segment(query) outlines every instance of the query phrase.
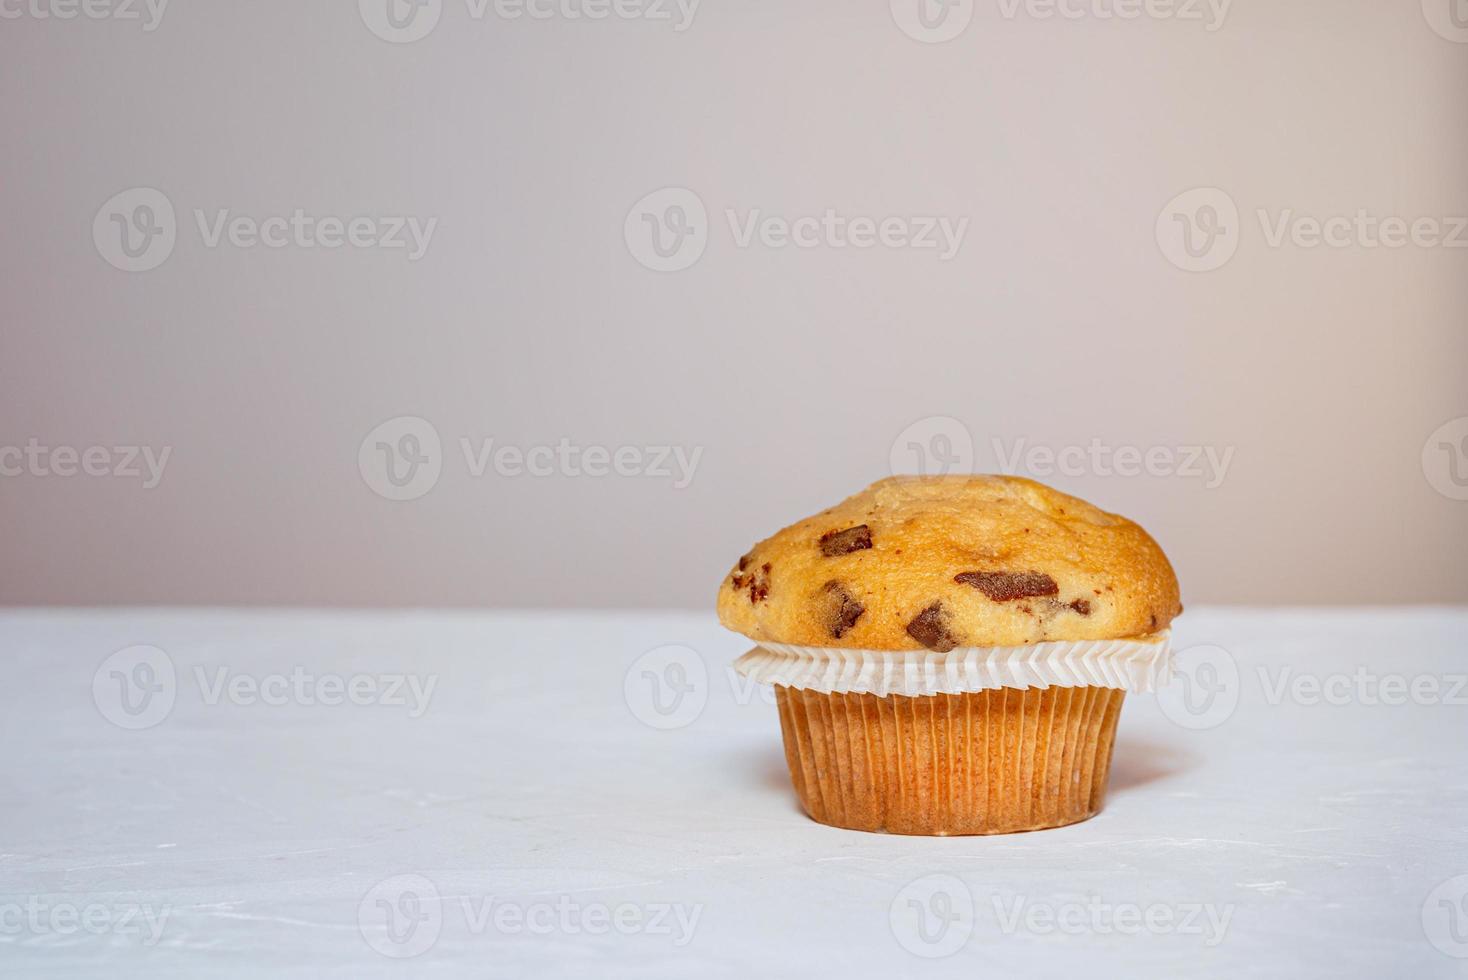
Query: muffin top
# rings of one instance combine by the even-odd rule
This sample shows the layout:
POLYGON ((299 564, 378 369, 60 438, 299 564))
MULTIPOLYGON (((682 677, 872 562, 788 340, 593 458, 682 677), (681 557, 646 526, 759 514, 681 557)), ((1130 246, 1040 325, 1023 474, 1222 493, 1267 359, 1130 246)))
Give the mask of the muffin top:
POLYGON ((887 478, 829 509, 790 526, 754 546, 725 578, 717 598, 720 622, 758 642, 895 651, 927 648, 941 653, 962 646, 1012 646, 1048 640, 1118 639, 1162 631, 1182 610, 1176 576, 1158 544, 1137 524, 1029 479, 1001 475, 887 478))

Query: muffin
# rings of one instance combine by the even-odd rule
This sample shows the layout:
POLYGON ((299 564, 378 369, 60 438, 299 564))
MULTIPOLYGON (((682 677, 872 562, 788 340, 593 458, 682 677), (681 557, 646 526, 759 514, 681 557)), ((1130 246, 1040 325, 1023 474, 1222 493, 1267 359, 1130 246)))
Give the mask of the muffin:
POLYGON ((1102 808, 1117 721, 1126 692, 1153 692, 1171 677, 1168 625, 1182 610, 1176 576, 1158 544, 1137 524, 1031 480, 1005 476, 891 477, 756 544, 727 575, 718 594, 719 621, 758 644, 734 665, 745 677, 775 686, 786 759, 800 804, 815 821, 844 828, 916 835, 993 834, 1057 827, 1090 818, 1102 808))

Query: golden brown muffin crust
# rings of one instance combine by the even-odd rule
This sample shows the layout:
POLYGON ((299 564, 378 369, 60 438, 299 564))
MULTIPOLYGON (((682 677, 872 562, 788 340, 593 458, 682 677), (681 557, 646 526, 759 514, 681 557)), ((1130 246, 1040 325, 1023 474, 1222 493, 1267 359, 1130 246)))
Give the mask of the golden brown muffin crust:
POLYGON ((956 646, 1018 645, 1046 640, 1112 639, 1145 635, 1164 629, 1182 609, 1175 574, 1157 543, 1137 524, 1031 480, 1006 475, 885 478, 830 509, 786 528, 754 546, 724 579, 717 599, 720 622, 756 641, 880 650, 932 649, 943 652, 956 646))

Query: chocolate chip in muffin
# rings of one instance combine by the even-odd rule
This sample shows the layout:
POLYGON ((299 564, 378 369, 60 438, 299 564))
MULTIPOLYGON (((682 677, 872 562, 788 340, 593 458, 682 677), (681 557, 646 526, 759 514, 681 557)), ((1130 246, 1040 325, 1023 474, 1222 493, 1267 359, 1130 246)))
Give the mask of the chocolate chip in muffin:
POLYGON ((767 562, 761 565, 758 570, 749 575, 749 590, 751 604, 756 604, 766 598, 769 593, 769 577, 772 564, 767 562))
POLYGON ((827 582, 822 588, 822 619, 833 638, 840 638, 853 627, 865 611, 865 606, 856 600, 841 582, 833 580, 827 582))
POLYGON ((940 601, 935 601, 924 609, 907 624, 906 631, 911 637, 929 649, 939 652, 947 652, 958 646, 958 640, 949 629, 947 612, 940 601))
POLYGON ((1078 599, 1068 604, 1070 608, 1082 616, 1089 616, 1091 612, 1091 604, 1088 600, 1082 599, 1078 599))
POLYGON ((819 546, 823 556, 830 557, 848 554, 856 551, 869 549, 873 546, 869 525, 863 524, 843 530, 826 532, 819 540, 819 546))
POLYGON ((749 553, 739 559, 735 570, 731 575, 731 585, 737 591, 742 590, 745 586, 748 580, 743 573, 748 565, 751 557, 749 553))
POLYGON ((1053 596, 1059 593, 1057 583, 1047 574, 1033 571, 1013 572, 976 571, 959 573, 954 579, 956 583, 969 585, 982 592, 993 601, 1000 602, 1030 597, 1053 596))

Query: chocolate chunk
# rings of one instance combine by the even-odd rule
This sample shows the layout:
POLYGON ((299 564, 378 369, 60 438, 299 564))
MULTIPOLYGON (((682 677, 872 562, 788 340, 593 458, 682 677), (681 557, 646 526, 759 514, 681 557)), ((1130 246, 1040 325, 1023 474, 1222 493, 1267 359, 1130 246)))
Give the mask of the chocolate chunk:
POLYGON ((750 555, 746 554, 739 559, 735 570, 731 575, 731 583, 733 588, 737 591, 742 590, 750 579, 743 574, 750 561, 750 555))
POLYGON ((1089 616, 1091 612, 1091 604, 1088 600, 1082 599, 1077 599, 1069 604, 1070 608, 1082 616, 1089 616))
POLYGON ((1033 571, 1021 572, 963 572, 954 577, 955 582, 972 586, 982 592, 993 601, 1001 602, 1030 597, 1051 596, 1058 594, 1058 584, 1047 574, 1033 571))
POLYGON ((929 649, 939 652, 947 652, 958 646, 958 639, 951 633, 948 623, 948 615, 941 602, 934 602, 923 610, 907 624, 906 631, 911 637, 929 649))
POLYGON ((865 611, 864 605, 857 601, 841 583, 833 580, 826 583, 822 588, 823 620, 832 637, 839 638, 852 628, 865 611))
POLYGON ((847 554, 872 548, 872 540, 869 525, 863 524, 843 530, 826 532, 819 540, 820 549, 823 555, 829 557, 847 554))
POLYGON ((758 570, 749 576, 749 588, 751 604, 756 604, 766 598, 769 592, 769 576, 771 569, 771 563, 763 563, 758 570))

